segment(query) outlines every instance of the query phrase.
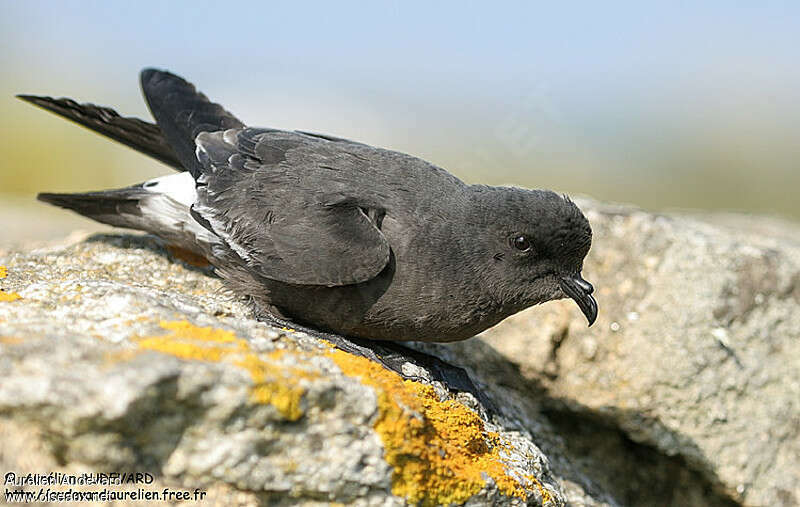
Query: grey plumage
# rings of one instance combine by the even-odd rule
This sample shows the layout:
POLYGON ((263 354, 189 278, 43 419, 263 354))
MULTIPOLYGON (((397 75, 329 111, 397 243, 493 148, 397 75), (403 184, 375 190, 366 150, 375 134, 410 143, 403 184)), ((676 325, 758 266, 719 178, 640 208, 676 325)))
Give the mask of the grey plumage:
POLYGON ((213 132, 226 129, 244 127, 243 123, 219 105, 211 102, 191 84, 180 78, 171 74, 153 69, 146 69, 141 72, 140 78, 142 90, 151 111, 166 141, 172 148, 185 169, 196 178, 203 170, 194 156, 196 148, 195 139, 201 132, 213 132))
MULTIPOLYGON (((550 191, 468 185, 441 168, 409 155, 324 135, 248 127, 181 78, 167 72, 148 69, 142 72, 142 88, 164 140, 152 139, 153 128, 143 127, 149 136, 140 148, 132 131, 121 137, 128 145, 186 169, 192 177, 177 175, 125 189, 87 194, 42 194, 39 198, 109 224, 144 230, 206 255, 232 291, 254 301, 259 312, 344 335, 383 340, 451 341, 465 339, 529 306, 562 297, 573 297, 591 324, 597 313, 591 286, 580 277, 583 260, 591 245, 590 224, 572 201, 550 191)), ((98 107, 70 102, 73 120, 98 107)), ((81 123, 119 140, 101 121, 81 123)), ((116 114, 105 115, 124 129, 116 114)), ((141 119, 130 125, 142 130, 141 119)))

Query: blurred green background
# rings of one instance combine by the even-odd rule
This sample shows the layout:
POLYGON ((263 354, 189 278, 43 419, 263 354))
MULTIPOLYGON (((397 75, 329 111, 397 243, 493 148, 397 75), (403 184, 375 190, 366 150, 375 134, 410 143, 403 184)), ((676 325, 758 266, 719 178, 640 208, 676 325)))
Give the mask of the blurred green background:
POLYGON ((0 239, 53 236, 75 226, 88 224, 34 202, 35 191, 79 191, 126 185, 170 171, 160 164, 13 98, 14 93, 46 94, 112 106, 125 115, 149 117, 138 89, 138 71, 145 66, 165 67, 186 77, 249 124, 325 132, 414 154, 446 168, 466 181, 544 187, 657 209, 685 208, 744 211, 800 219, 800 57, 800 2, 609 3, 329 2, 107 2, 80 1, 22 2, 0 0, 0 75, 0 239))

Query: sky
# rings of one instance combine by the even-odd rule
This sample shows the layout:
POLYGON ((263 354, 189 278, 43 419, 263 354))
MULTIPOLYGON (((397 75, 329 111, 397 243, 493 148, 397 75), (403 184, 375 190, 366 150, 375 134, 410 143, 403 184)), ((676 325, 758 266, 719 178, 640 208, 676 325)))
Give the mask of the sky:
POLYGON ((0 114, 13 120, 0 125, 0 149, 8 155, 0 167, 0 192, 31 196, 36 190, 78 190, 131 183, 166 172, 163 168, 13 99, 14 93, 36 93, 112 105, 127 115, 147 116, 138 88, 138 70, 150 66, 169 69, 186 77, 249 124, 324 132, 414 154, 444 167, 468 182, 544 187, 657 209, 684 208, 752 211, 800 219, 800 121, 800 3, 796 2, 430 2, 230 2, 0 1, 0 114))

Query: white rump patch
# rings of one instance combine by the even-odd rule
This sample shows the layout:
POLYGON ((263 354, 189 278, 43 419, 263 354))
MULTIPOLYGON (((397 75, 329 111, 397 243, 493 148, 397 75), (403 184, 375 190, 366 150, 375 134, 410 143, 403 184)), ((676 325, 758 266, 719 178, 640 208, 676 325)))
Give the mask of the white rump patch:
POLYGON ((194 179, 188 171, 175 174, 173 174, 149 180, 142 185, 144 189, 151 192, 164 195, 188 207, 189 207, 197 200, 196 183, 194 179))

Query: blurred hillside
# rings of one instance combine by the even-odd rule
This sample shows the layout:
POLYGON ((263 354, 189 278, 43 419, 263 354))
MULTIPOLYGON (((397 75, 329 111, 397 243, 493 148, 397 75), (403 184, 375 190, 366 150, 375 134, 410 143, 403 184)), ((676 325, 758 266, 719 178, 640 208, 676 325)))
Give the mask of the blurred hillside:
MULTIPOLYGON (((511 4, 490 8, 451 3, 339 4, 237 4, 236 9, 210 2, 2 2, 0 21, 0 151, 0 198, 5 204, 31 202, 36 191, 77 191, 131 184, 169 171, 159 164, 13 98, 17 92, 69 97, 115 107, 121 114, 148 117, 136 80, 142 66, 160 66, 182 74, 250 124, 326 132, 414 154, 442 166, 469 182, 546 187, 601 199, 634 203, 649 209, 689 208, 774 214, 800 220, 800 100, 800 70, 795 53, 800 44, 800 4, 764 2, 749 8, 716 1, 699 6, 616 4, 570 6, 511 4)), ((30 204, 20 216, 36 220, 44 205, 30 204)))

